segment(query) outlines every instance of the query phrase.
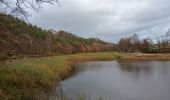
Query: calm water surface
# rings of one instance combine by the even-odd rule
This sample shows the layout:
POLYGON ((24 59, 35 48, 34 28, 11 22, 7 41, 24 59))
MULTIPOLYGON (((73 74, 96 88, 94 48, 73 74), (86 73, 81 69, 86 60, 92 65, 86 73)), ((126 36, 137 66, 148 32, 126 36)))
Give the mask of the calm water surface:
POLYGON ((76 64, 76 72, 74 75, 63 81, 61 83, 62 88, 65 94, 70 96, 74 98, 78 95, 82 95, 87 99, 86 97, 90 97, 94 99, 94 98, 102 96, 105 100, 170 100, 170 62, 160 61, 137 62, 129 62, 109 61, 99 61, 95 62, 84 62, 76 64))

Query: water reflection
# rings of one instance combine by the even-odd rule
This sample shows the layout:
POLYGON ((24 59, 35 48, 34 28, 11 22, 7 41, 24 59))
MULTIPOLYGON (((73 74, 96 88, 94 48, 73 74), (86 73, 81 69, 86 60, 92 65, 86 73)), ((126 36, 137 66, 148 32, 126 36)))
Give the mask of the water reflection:
POLYGON ((134 72, 148 71, 152 70, 151 69, 151 64, 148 62, 118 62, 118 67, 122 69, 123 71, 134 72))
POLYGON ((122 62, 118 61, 117 64, 118 62, 118 67, 124 74, 129 75, 130 75, 130 78, 136 78, 136 80, 135 81, 140 79, 141 74, 142 75, 146 75, 149 76, 150 72, 151 74, 152 68, 152 64, 149 62, 138 62, 140 61, 132 62, 122 62))
POLYGON ((67 79, 73 78, 73 77, 78 75, 79 74, 83 74, 85 72, 86 73, 88 71, 96 71, 102 69, 105 64, 100 63, 100 61, 94 62, 95 61, 91 61, 87 62, 75 63, 75 72, 67 79))
POLYGON ((76 100, 75 98, 79 95, 84 95, 85 97, 89 97, 94 98, 102 96, 105 100, 170 100, 170 68, 170 62, 155 61, 139 62, 131 62, 111 61, 99 61, 95 62, 85 62, 76 64, 76 72, 74 75, 67 79, 61 82, 61 84, 66 95, 68 95, 76 100))

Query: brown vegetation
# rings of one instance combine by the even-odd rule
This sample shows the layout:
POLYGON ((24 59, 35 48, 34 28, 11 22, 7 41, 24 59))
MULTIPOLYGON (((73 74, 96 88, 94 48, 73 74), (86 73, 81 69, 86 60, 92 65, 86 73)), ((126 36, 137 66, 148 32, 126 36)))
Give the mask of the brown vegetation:
POLYGON ((156 38, 152 39, 148 37, 145 38, 140 40, 137 34, 135 34, 132 36, 125 38, 121 38, 118 44, 114 45, 114 50, 118 51, 119 52, 133 53, 136 52, 151 53, 169 53, 170 51, 170 30, 168 30, 164 35, 156 38))
POLYGON ((170 61, 170 54, 169 53, 167 54, 150 54, 136 53, 122 53, 121 56, 120 60, 124 60, 133 61, 137 60, 140 61, 152 61, 156 60, 163 61, 170 61))
POLYGON ((93 38, 85 39, 64 31, 54 32, 56 31, 47 31, 40 28, 39 27, 30 25, 19 19, 11 16, 10 15, 0 14, 0 21, 1 19, 0 26, 0 59, 2 60, 9 57, 6 56, 10 53, 12 53, 17 56, 26 56, 24 55, 31 56, 44 56, 60 54, 72 54, 82 52, 80 53, 87 52, 91 52, 108 51, 112 51, 113 44, 105 42, 96 38, 93 38))

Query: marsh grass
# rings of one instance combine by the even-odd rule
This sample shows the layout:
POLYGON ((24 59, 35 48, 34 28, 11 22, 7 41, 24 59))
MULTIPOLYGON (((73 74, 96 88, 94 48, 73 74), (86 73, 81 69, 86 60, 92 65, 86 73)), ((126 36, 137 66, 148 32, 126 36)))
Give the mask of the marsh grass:
POLYGON ((88 53, 82 54, 82 53, 74 55, 69 55, 67 59, 72 62, 88 61, 94 61, 92 60, 97 61, 99 60, 100 61, 103 60, 101 61, 112 60, 117 59, 116 55, 118 54, 114 52, 98 52, 96 53, 88 53))
POLYGON ((145 54, 141 53, 142 54, 138 53, 140 54, 136 53, 123 53, 119 55, 121 55, 120 61, 121 60, 128 60, 135 61, 133 60, 144 61, 151 61, 155 60, 160 61, 170 61, 170 54, 147 54, 143 53, 145 54))
POLYGON ((71 65, 75 62, 80 61, 101 60, 109 60, 116 59, 115 53, 111 52, 99 52, 97 53, 88 53, 72 55, 68 55, 56 56, 37 58, 26 58, 18 60, 12 61, 14 62, 9 62, 7 61, 4 65, 0 65, 0 95, 3 99, 24 100, 48 100, 49 96, 51 95, 50 93, 54 87, 55 86, 56 86, 58 82, 66 77, 67 77, 74 71, 74 67, 71 65))

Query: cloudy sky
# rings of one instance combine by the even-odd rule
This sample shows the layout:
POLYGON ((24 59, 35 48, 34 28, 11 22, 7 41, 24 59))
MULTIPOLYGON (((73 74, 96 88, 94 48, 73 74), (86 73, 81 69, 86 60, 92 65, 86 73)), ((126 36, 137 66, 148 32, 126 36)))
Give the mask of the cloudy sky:
POLYGON ((38 12, 35 12, 30 19, 32 24, 34 24, 46 29, 63 30, 74 33, 75 34, 79 36, 86 37, 97 37, 106 41, 112 42, 116 42, 122 37, 130 36, 131 35, 135 33, 138 33, 141 38, 146 37, 148 36, 153 38, 156 37, 160 36, 167 31, 170 27, 170 0, 59 0, 61 5, 59 8, 58 4, 52 5, 44 5, 42 10, 38 12))

